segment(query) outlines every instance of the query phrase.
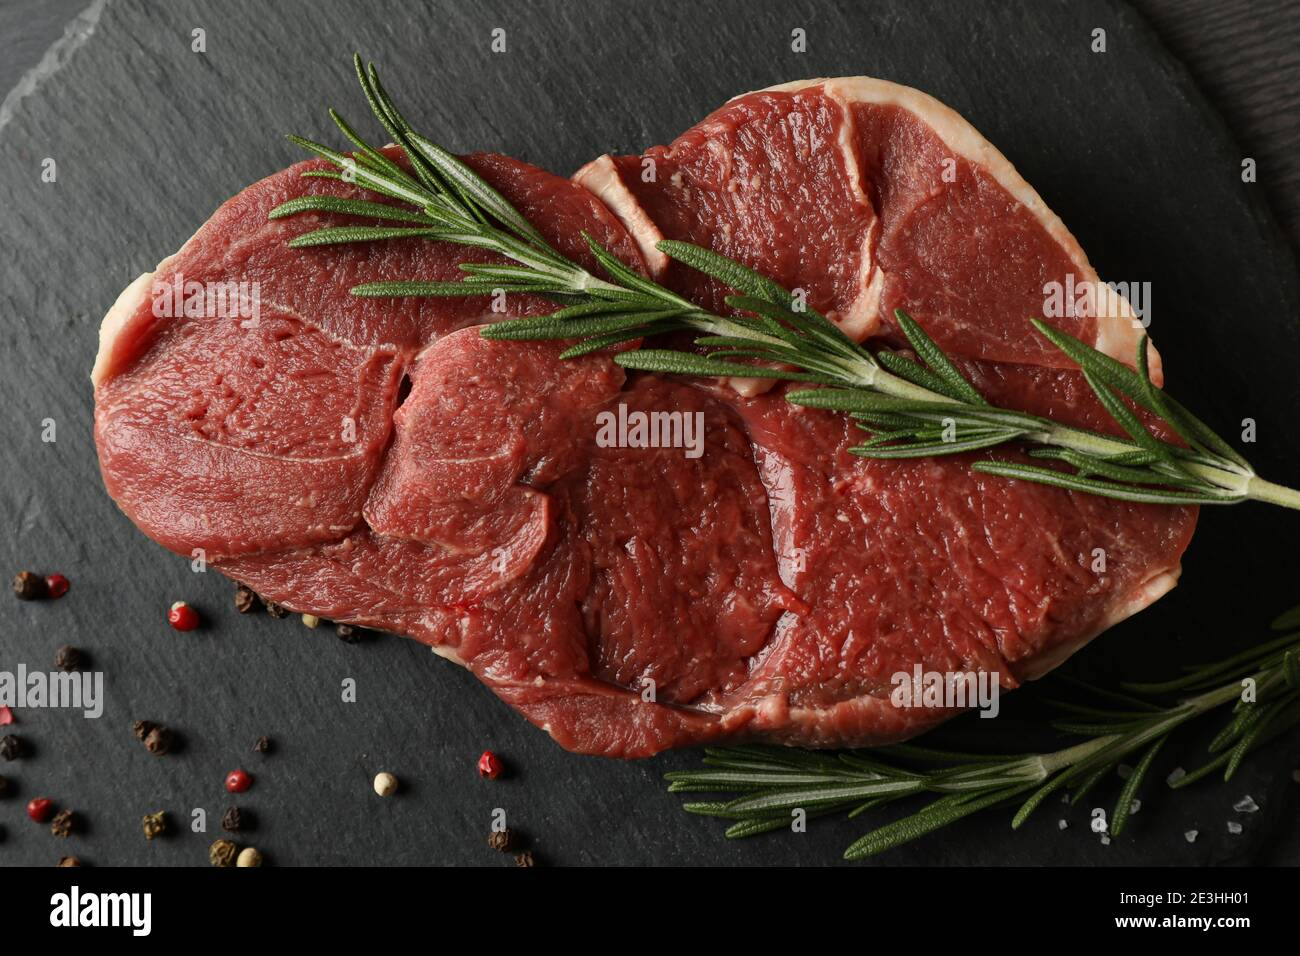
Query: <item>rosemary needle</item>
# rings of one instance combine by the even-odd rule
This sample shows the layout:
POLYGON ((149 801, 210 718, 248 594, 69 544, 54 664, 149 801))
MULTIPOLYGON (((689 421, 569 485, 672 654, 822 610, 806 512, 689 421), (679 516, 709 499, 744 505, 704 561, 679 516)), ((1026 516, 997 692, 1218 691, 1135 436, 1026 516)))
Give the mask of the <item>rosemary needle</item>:
POLYGON ((845 336, 830 320, 798 303, 781 285, 731 259, 689 243, 666 240, 657 245, 669 257, 721 281, 738 293, 725 300, 736 314, 715 315, 627 267, 586 233, 584 237, 605 279, 558 253, 526 218, 462 161, 413 129, 393 103, 373 65, 353 56, 357 76, 374 115, 408 159, 408 170, 366 141, 333 109, 329 115, 356 150, 348 155, 295 135, 289 139, 338 167, 303 175, 339 178, 407 206, 325 196, 302 196, 272 210, 271 219, 319 211, 373 219, 378 224, 320 228, 292 239, 291 247, 420 238, 474 247, 503 257, 513 264, 464 262, 462 281, 395 280, 363 284, 350 290, 358 296, 463 296, 518 293, 552 297, 563 306, 547 316, 496 323, 481 329, 485 338, 578 340, 561 355, 573 357, 669 331, 694 330, 707 353, 637 347, 612 357, 625 368, 704 377, 765 377, 819 386, 786 392, 794 404, 850 414, 867 438, 850 450, 867 459, 915 458, 973 452, 1014 444, 1026 447, 1034 463, 987 457, 970 465, 979 472, 1128 501, 1179 505, 1232 504, 1251 499, 1300 510, 1300 492, 1265 480, 1225 440, 1153 384, 1148 373, 1146 336, 1139 342, 1134 370, 1039 319, 1033 326, 1080 368, 1103 407, 1125 432, 1124 438, 1070 427, 1058 421, 989 405, 918 323, 900 309, 894 314, 916 358, 885 350, 874 353, 845 336), (1144 425, 1134 408, 1153 414, 1181 439, 1180 445, 1159 439, 1144 425))

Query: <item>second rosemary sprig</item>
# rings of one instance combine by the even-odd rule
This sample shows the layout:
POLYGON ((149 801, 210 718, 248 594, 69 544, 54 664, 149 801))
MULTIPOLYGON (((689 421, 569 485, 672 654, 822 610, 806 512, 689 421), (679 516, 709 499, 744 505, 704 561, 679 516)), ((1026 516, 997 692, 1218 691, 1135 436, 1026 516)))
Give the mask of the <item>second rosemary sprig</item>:
POLYGON ((1071 681, 1091 698, 1088 703, 1054 702, 1072 716, 1053 724, 1060 731, 1086 739, 1052 753, 1014 756, 968 754, 911 745, 830 754, 760 746, 707 749, 702 769, 668 773, 670 792, 712 795, 713 799, 683 804, 687 812, 730 820, 726 835, 732 839, 790 828, 795 810, 812 817, 844 812, 850 819, 910 797, 929 795, 929 803, 912 814, 868 832, 845 849, 845 859, 862 859, 904 844, 997 804, 1018 805, 1010 824, 1017 829, 1053 794, 1067 790, 1073 805, 1091 793, 1128 758, 1137 756, 1136 765, 1116 796, 1106 829, 1114 837, 1125 831, 1139 790, 1173 732, 1191 721, 1228 708, 1228 718, 1209 746, 1210 758, 1196 770, 1170 779, 1170 786, 1178 790, 1218 771, 1228 781, 1254 750, 1300 724, 1300 631, 1299 607, 1273 623, 1289 632, 1225 660, 1193 669, 1181 678, 1161 684, 1127 684, 1122 692, 1106 691, 1071 681))

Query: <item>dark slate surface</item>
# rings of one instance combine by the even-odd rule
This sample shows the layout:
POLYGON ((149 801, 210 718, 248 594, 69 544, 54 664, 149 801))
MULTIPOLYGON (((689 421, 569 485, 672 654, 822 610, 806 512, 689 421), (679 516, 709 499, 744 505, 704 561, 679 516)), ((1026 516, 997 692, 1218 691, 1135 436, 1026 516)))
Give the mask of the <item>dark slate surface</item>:
MULTIPOLYGON (((566 755, 460 671, 412 642, 391 638, 345 647, 328 632, 233 612, 228 583, 215 573, 200 575, 141 536, 103 494, 94 458, 89 381, 99 318, 126 282, 177 247, 230 193, 300 157, 278 134, 327 135, 326 105, 364 114, 347 59, 354 48, 379 61, 409 112, 453 149, 496 149, 562 172, 605 150, 635 150, 669 139, 735 93, 797 77, 863 73, 917 85, 953 105, 1002 148, 1078 235, 1104 277, 1153 282, 1154 324, 1173 388, 1225 430, 1247 415, 1258 420, 1257 467, 1278 480, 1300 481, 1294 425, 1300 291, 1294 262, 1256 188, 1239 181, 1240 154, 1184 73, 1139 18, 1119 2, 976 4, 730 4, 289 3, 151 4, 110 0, 87 40, 15 108, 0 132, 0 379, 5 407, 0 419, 0 569, 62 570, 74 580, 72 594, 54 605, 0 600, 0 669, 48 668, 59 644, 83 646, 107 682, 105 716, 91 721, 67 711, 21 711, 16 728, 35 753, 0 769, 15 785, 0 805, 0 862, 44 865, 71 851, 93 864, 202 864, 224 806, 223 774, 241 764, 258 778, 241 803, 258 815, 254 841, 274 864, 506 864, 483 845, 493 807, 503 807, 546 863, 834 863, 863 822, 816 821, 808 834, 728 843, 714 822, 685 816, 659 781, 663 771, 697 762, 689 752, 633 764, 566 755), (22 804, 40 794, 81 811, 84 831, 64 842, 24 819, 22 804), (196 806, 207 809, 210 833, 145 842, 138 818, 160 808, 183 824, 196 806), (184 735, 181 753, 154 759, 129 734, 134 718, 165 721, 184 735), (191 636, 169 631, 163 614, 179 596, 201 607, 211 626, 191 636), (516 772, 492 784, 475 776, 474 759, 490 745, 516 772), (382 802, 369 789, 379 769, 401 777, 401 796, 382 802), (506 28, 508 53, 489 52, 491 28, 506 28), (1089 52, 1092 28, 1108 30, 1108 53, 1089 52), (808 53, 789 52, 792 28, 807 30, 808 53), (340 681, 356 678, 359 702, 340 702, 340 681), (276 740, 269 757, 248 752, 261 733, 276 740), (190 52, 190 31, 206 29, 207 54, 190 52), (43 158, 57 160, 57 183, 40 182, 43 158), (57 442, 40 441, 44 418, 57 421, 57 442)), ((996 811, 881 859, 880 864, 1300 862, 1295 736, 1251 762, 1231 785, 1209 783, 1173 796, 1157 784, 1175 763, 1195 760, 1191 740, 1164 759, 1129 833, 1105 848, 1087 830, 1087 807, 1049 806, 1016 835, 996 811), (1263 809, 1234 815, 1230 804, 1249 793, 1263 809)), ((1070 672, 1104 681, 1165 675, 1180 664, 1246 646, 1271 614, 1299 596, 1290 534, 1300 517, 1253 506, 1205 515, 1176 594, 1079 655, 1070 672)), ((1031 694, 1005 701, 1004 720, 978 727, 984 746, 1006 749, 1043 743, 1031 694)))

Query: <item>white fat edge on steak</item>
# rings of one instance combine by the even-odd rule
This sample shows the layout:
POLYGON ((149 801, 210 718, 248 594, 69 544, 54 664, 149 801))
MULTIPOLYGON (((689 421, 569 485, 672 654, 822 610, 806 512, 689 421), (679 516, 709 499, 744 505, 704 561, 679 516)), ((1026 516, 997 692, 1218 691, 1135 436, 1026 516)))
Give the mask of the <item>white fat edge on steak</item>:
MULTIPOLYGON (((119 295, 101 321, 97 354, 90 376, 93 386, 97 387, 109 378, 112 370, 113 355, 118 340, 135 314, 150 295, 154 277, 168 268, 180 255, 179 251, 162 260, 153 271, 143 273, 130 283, 119 295)), ((194 239, 193 235, 185 245, 194 239)))
POLYGON ((625 184, 609 154, 605 154, 581 167, 571 179, 592 193, 626 228, 636 243, 649 269, 651 277, 657 280, 662 277, 669 263, 669 257, 656 246, 665 237, 625 184))
MULTIPOLYGON (((1029 210, 1056 243, 1064 249, 1078 272, 1076 282, 1087 291, 1083 307, 1097 319, 1097 331, 1093 345, 1100 351, 1131 366, 1142 329, 1126 297, 1102 283, 1075 237, 1001 152, 955 111, 927 94, 910 87, 868 77, 810 79, 782 84, 734 97, 729 102, 762 92, 794 93, 818 87, 842 111, 838 142, 851 190, 865 206, 870 204, 861 182, 861 166, 856 145, 857 133, 850 106, 857 102, 896 106, 914 115, 956 155, 987 171, 1016 201, 1029 210)), ((667 263, 655 245, 664 235, 623 182, 608 153, 581 168, 572 178, 599 198, 632 235, 658 278, 667 263)), ((865 341, 882 325, 879 312, 884 276, 871 255, 879 234, 879 220, 872 222, 860 252, 857 295, 844 311, 829 316, 855 341, 865 341)), ((726 381, 739 394, 750 396, 769 390, 776 382, 767 379, 735 378, 726 381)), ((1150 372, 1157 386, 1163 381, 1160 357, 1152 344, 1148 345, 1150 372)))
POLYGON ((1037 680, 1062 664, 1094 639, 1114 626, 1148 607, 1169 592, 1177 585, 1181 572, 1181 564, 1177 563, 1172 566, 1155 571, 1141 583, 1110 603, 1097 626, 1076 640, 1062 643, 1046 652, 1028 659, 1017 672, 1017 676, 1023 680, 1037 680))

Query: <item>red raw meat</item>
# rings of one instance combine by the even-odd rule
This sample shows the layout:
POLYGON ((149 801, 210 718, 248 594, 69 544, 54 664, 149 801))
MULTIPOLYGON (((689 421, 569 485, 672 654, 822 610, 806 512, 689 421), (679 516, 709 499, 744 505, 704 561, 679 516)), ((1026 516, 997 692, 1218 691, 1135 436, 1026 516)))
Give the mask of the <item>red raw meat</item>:
MULTIPOLYGON (((353 284, 380 279, 452 279, 473 250, 419 240, 292 250, 288 238, 349 217, 320 214, 268 222, 273 207, 305 193, 352 194, 348 185, 299 175, 321 164, 305 162, 254 185, 225 204, 176 255, 130 286, 105 318, 96 368, 96 436, 106 488, 132 520, 159 543, 185 556, 200 547, 216 568, 291 609, 408 635, 469 668, 497 694, 571 750, 629 758, 725 737, 821 746, 868 745, 905 739, 940 722, 951 710, 893 706, 892 675, 913 670, 993 672, 1004 690, 1048 671, 1104 629, 1151 603, 1173 586, 1195 523, 1195 509, 1128 504, 972 473, 968 457, 866 462, 847 453, 862 435, 844 416, 798 408, 752 381, 721 384, 626 374, 604 354, 561 362, 556 345, 482 340, 472 325, 554 309, 545 301, 512 295, 501 314, 484 299, 366 299, 348 295, 353 284), (703 417, 703 454, 691 458, 680 448, 612 448, 597 443, 597 414, 624 409, 703 417), (151 284, 184 281, 258 283, 261 319, 155 317, 151 284), (1092 571, 1096 548, 1106 552, 1105 572, 1092 571)), ((799 290, 858 339, 898 340, 888 316, 903 306, 959 361, 992 402, 1112 430, 1081 377, 1031 330, 1049 282, 1097 283, 1079 245, 1007 161, 956 114, 916 90, 860 78, 795 84, 736 98, 672 144, 636 157, 600 157, 568 181, 500 155, 467 159, 566 254, 594 269, 579 234, 586 229, 625 262, 717 310, 726 289, 665 259, 652 245, 663 236, 705 244, 799 290)), ((1054 320, 1109 354, 1130 362, 1139 334, 1121 297, 1099 290, 1077 315, 1054 320)))

